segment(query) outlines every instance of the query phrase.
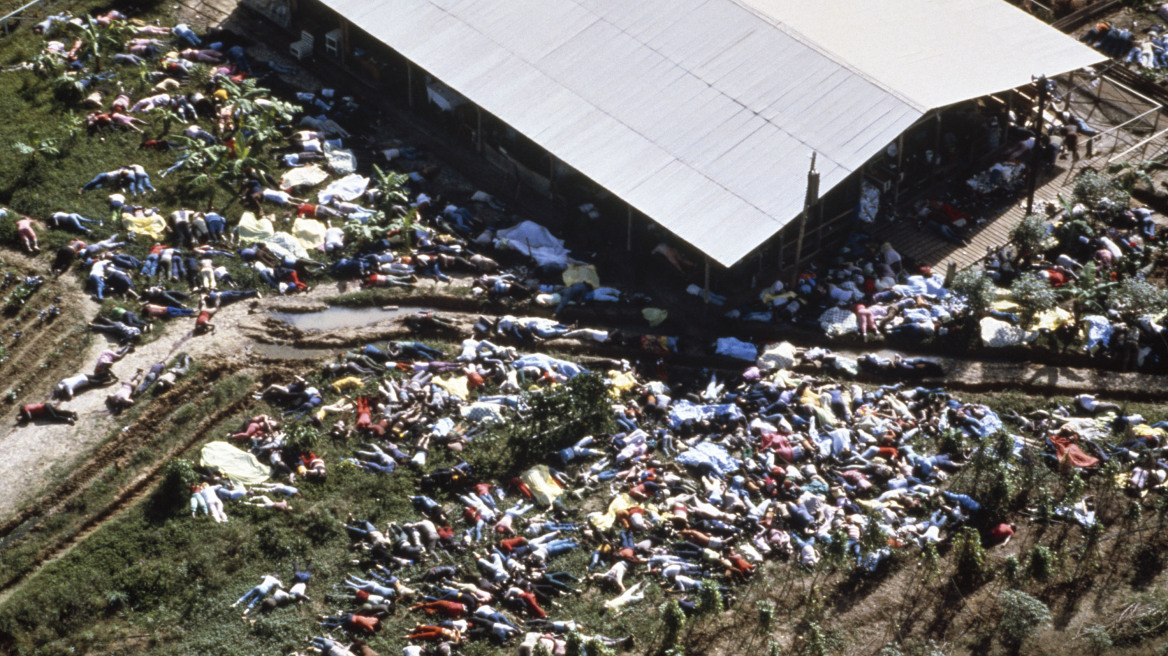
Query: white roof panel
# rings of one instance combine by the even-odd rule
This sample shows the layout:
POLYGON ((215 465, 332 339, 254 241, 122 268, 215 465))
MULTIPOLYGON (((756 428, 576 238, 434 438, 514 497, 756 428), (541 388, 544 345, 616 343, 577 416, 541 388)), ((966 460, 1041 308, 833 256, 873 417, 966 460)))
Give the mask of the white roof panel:
POLYGON ((817 152, 823 193, 838 184, 929 110, 1029 83, 1032 74, 1053 75, 1102 61, 1103 57, 1000 0, 506 0, 324 0, 325 4, 723 265, 735 264, 796 217, 802 208, 809 155, 817 152))

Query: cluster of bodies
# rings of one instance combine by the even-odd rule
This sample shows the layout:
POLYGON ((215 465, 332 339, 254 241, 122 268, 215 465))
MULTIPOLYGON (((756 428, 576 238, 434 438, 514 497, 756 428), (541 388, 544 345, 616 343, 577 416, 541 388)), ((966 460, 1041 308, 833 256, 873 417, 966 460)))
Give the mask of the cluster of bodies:
MULTIPOLYGON (((571 631, 613 645, 628 644, 628 636, 594 636, 574 620, 557 616, 561 598, 592 587, 604 595, 605 612, 617 613, 643 600, 649 585, 666 590, 690 613, 704 591, 717 590, 727 598, 767 560, 788 560, 811 568, 832 548, 872 572, 895 550, 942 542, 961 526, 976 526, 990 544, 1008 541, 1015 527, 985 513, 977 498, 950 490, 947 480, 966 464, 969 450, 940 451, 944 434, 956 432, 985 445, 1004 430, 1044 438, 1046 449, 1025 450, 1022 437, 1013 438, 1016 455, 1089 470, 1114 457, 1132 467, 1129 484, 1134 490, 1159 486, 1168 476, 1155 455, 1168 431, 1085 394, 1072 407, 1001 417, 987 406, 963 403, 938 389, 860 386, 753 367, 727 380, 690 378, 667 384, 618 365, 601 375, 610 391, 617 433, 587 436, 546 456, 545 463, 500 480, 484 480, 459 456, 495 422, 522 421, 529 390, 556 386, 588 371, 577 364, 470 337, 456 355, 414 341, 371 345, 340 356, 312 377, 269 387, 256 395, 286 410, 284 416, 255 415, 229 437, 262 459, 282 482, 241 487, 211 475, 192 495, 191 512, 204 508, 219 521, 227 521, 222 502, 236 501, 292 513, 298 476, 308 483, 359 469, 381 476, 418 476, 413 518, 351 517, 344 524, 350 543, 361 554, 353 569, 320 596, 335 612, 317 618, 322 629, 345 631, 344 638, 322 630, 310 648, 338 656, 369 648, 349 640, 372 636, 395 614, 417 615, 414 627, 402 636, 408 656, 450 653, 465 641, 486 640, 530 654, 540 645, 560 654, 571 631), (311 421, 330 431, 340 453, 303 452, 285 444, 286 422, 311 421), (454 466, 427 465, 439 448, 455 452, 454 466), (572 552, 590 553, 585 567, 561 565, 572 552), (597 495, 606 499, 590 514, 581 507, 597 495)), ((310 572, 295 567, 290 587, 274 572, 235 603, 267 611, 308 599, 310 572)), ((1057 509, 1055 515, 1087 526, 1096 520, 1086 503, 1057 509)))
MULTIPOLYGON (((1115 58, 1144 68, 1155 69, 1168 69, 1168 40, 1165 36, 1163 24, 1154 24, 1146 28, 1142 37, 1129 29, 1112 25, 1106 21, 1100 21, 1080 38, 1083 42, 1115 58)), ((1154 13, 1164 21, 1168 21, 1168 3, 1163 3, 1156 8, 1154 13)))
MULTIPOLYGON (((87 290, 100 302, 110 295, 144 302, 132 308, 115 308, 112 315, 98 318, 93 327, 131 344, 152 319, 195 318, 198 333, 213 329, 210 319, 221 304, 261 295, 260 289, 241 290, 231 272, 237 262, 251 269, 264 290, 284 294, 309 291, 309 277, 323 272, 340 279, 358 279, 366 287, 412 286, 420 277, 449 282, 454 271, 473 275, 476 294, 516 297, 539 293, 553 298, 559 309, 571 303, 617 301, 621 292, 584 283, 544 285, 519 273, 501 272, 499 263, 483 252, 496 245, 494 235, 470 208, 444 202, 424 192, 435 172, 434 166, 409 175, 408 200, 392 207, 391 214, 418 213, 409 236, 391 230, 384 238, 354 247, 347 243, 346 227, 367 225, 382 218, 381 190, 363 178, 364 184, 310 198, 299 197, 262 167, 245 167, 238 182, 241 204, 259 216, 259 223, 243 226, 241 218, 183 208, 165 213, 143 199, 157 190, 142 164, 131 163, 98 173, 79 187, 79 194, 100 190, 107 193, 111 216, 92 218, 66 206, 39 219, 12 213, 19 241, 29 253, 39 252, 38 225, 77 235, 57 251, 52 268, 57 275, 75 266, 84 272, 87 290), (268 220, 321 224, 315 257, 299 246, 248 231, 268 220), (188 294, 179 282, 202 294, 198 307, 187 307, 188 294), (146 238, 150 245, 143 253, 132 247, 146 238), (399 254, 408 241, 408 253, 399 254)), ((128 22, 124 15, 114 12, 98 17, 98 25, 126 24, 137 34, 114 59, 119 64, 149 63, 155 85, 145 97, 135 98, 100 75, 83 78, 94 90, 84 101, 98 110, 89 117, 92 129, 137 128, 144 122, 132 117, 168 108, 190 123, 177 136, 146 139, 142 145, 176 152, 176 162, 162 177, 189 164, 195 144, 232 146, 245 111, 265 111, 279 101, 263 96, 249 97, 246 110, 231 98, 220 80, 241 80, 252 71, 244 50, 227 33, 201 51, 202 39, 186 26, 165 27, 128 22), (215 60, 209 87, 181 94, 192 53, 215 60)), ((285 144, 265 154, 273 166, 291 170, 329 161, 329 154, 341 150, 348 132, 332 119, 352 120, 356 104, 324 90, 319 94, 297 93, 297 99, 316 115, 303 114, 298 125, 281 126, 285 144)), ((63 22, 80 24, 82 20, 63 14, 48 18, 38 29, 47 36, 61 31, 63 22)), ((82 72, 88 63, 51 42, 48 49, 82 72)), ((416 150, 394 149, 394 157, 417 158, 416 150)))
MULTIPOLYGON (((1050 246, 1034 257, 1020 258, 1016 248, 1009 244, 990 253, 984 262, 984 270, 1000 287, 1008 287, 1015 278, 1024 273, 1036 274, 1055 290, 1076 286, 1086 274, 1098 285, 1120 282, 1128 278, 1139 278, 1151 259, 1150 245, 1158 241, 1156 214, 1147 207, 1115 208, 1104 198, 1094 208, 1077 202, 1069 210, 1053 203, 1044 203, 1037 209, 1047 222, 1050 246)), ((1041 316, 1035 325, 1022 325, 1022 308, 1009 301, 998 301, 981 322, 1002 327, 998 334, 1013 333, 1019 342, 1031 339, 1040 332, 1053 332, 1065 345, 1075 344, 1092 356, 1109 360, 1123 370, 1158 369, 1168 362, 1168 348, 1163 318, 1155 315, 1132 316, 1115 308, 1085 312, 1077 321, 1068 311, 1056 309, 1041 316)))

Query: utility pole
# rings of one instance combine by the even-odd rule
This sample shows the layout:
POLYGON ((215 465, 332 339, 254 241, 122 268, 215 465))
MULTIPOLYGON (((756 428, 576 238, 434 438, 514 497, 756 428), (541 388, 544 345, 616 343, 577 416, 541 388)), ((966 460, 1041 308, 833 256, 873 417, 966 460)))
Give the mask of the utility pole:
POLYGON ((1037 185, 1040 150, 1046 150, 1041 147, 1045 120, 1044 116, 1048 93, 1049 83, 1045 75, 1039 75, 1035 80, 1038 92, 1038 111, 1036 123, 1036 130, 1035 143, 1031 150, 1030 165, 1028 173, 1028 187, 1026 211, 1027 216, 1032 213, 1034 197, 1037 185))
POLYGON ((819 194, 819 173, 815 170, 816 155, 813 151, 807 182, 804 209, 800 216, 800 222, 794 261, 794 270, 791 285, 794 286, 800 272, 801 257, 806 225, 811 208, 818 200, 819 194))

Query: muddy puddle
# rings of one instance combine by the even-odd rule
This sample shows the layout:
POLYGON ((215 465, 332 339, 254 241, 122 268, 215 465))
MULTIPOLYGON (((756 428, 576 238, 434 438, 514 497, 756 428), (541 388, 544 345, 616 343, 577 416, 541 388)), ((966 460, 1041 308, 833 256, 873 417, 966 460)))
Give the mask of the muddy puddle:
POLYGON ((354 308, 334 306, 320 311, 304 313, 272 312, 272 317, 302 331, 315 331, 336 330, 369 326, 384 321, 427 310, 421 308, 407 307, 387 309, 378 307, 374 308, 354 308))

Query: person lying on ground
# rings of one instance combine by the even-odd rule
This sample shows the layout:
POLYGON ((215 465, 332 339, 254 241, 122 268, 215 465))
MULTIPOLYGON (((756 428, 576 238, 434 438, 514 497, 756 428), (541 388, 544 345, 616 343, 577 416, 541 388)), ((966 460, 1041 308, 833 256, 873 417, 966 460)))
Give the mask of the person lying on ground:
POLYGON ((77 412, 66 410, 54 403, 46 402, 35 404, 27 404, 22 406, 18 414, 18 422, 23 423, 41 420, 62 423, 74 424, 78 418, 77 412))

